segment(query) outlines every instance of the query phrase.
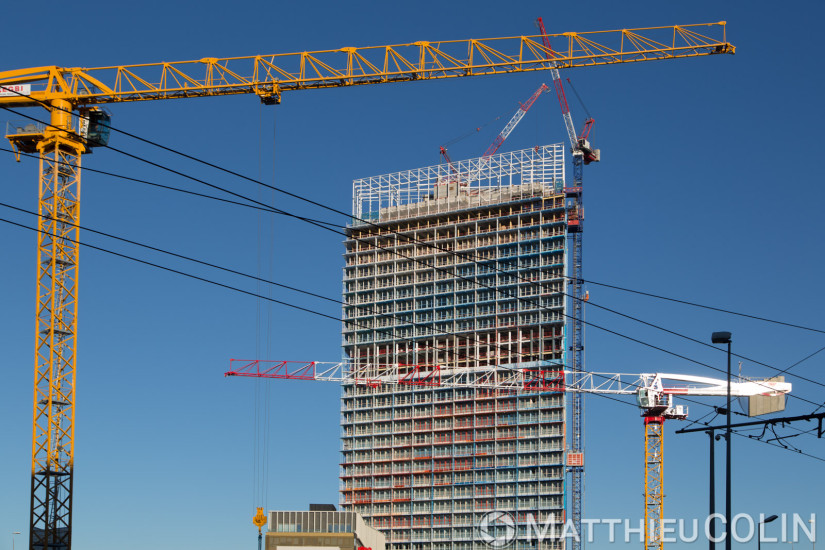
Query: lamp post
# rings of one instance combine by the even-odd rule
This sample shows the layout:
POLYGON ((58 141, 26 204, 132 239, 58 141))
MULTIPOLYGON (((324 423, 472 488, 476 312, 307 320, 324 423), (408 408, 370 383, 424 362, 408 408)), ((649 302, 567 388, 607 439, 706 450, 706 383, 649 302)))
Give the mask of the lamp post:
POLYGON ((758 550, 761 550, 761 540, 762 524, 769 523, 777 519, 778 515, 772 515, 764 519, 759 522, 759 526, 757 530, 758 546, 758 550))
POLYGON ((14 535, 22 534, 19 532, 12 532, 12 550, 14 550, 15 541, 14 537, 16 536, 14 535))
POLYGON ((726 416, 726 495, 725 514, 726 528, 725 550, 731 550, 732 546, 731 533, 731 426, 731 336, 731 332, 714 332, 712 335, 712 344, 727 344, 727 385, 726 416))
POLYGON ((709 453, 709 515, 708 534, 709 550, 715 550, 715 464, 714 441, 716 436, 713 430, 707 430, 710 442, 709 453))

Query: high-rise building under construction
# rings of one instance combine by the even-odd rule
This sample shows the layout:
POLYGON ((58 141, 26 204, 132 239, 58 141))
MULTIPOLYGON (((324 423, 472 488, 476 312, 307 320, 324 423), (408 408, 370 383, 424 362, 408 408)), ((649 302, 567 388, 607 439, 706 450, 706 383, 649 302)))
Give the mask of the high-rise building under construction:
POLYGON ((549 145, 464 161, 356 180, 353 191, 353 220, 347 231, 344 276, 344 312, 343 347, 356 382, 343 385, 342 428, 341 506, 357 513, 386 535, 390 550, 468 550, 487 547, 476 529, 490 512, 503 512, 512 517, 515 529, 500 521, 492 534, 501 537, 493 545, 504 545, 514 533, 513 549, 563 548, 558 539, 540 541, 528 535, 528 522, 543 524, 551 515, 560 528, 565 519, 565 409, 563 367, 567 356, 565 332, 566 239, 569 219, 565 207, 563 146, 549 145), (497 378, 520 373, 532 392, 496 389, 497 378), (380 384, 383 374, 393 371, 402 383, 380 384), (462 383, 443 384, 448 379, 462 383))

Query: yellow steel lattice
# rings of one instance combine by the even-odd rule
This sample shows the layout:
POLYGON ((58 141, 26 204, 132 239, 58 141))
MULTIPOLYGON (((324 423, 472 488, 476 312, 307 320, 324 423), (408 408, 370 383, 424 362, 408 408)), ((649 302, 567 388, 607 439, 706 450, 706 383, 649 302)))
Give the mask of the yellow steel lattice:
POLYGON ((664 417, 647 417, 645 421, 645 508, 644 529, 645 537, 644 544, 645 550, 663 550, 662 531, 663 509, 663 427, 664 417))
POLYGON ((283 91, 508 73, 668 59, 735 52, 735 47, 726 41, 725 22, 548 35, 552 49, 549 53, 538 36, 442 41, 421 41, 405 44, 361 48, 347 47, 330 50, 229 58, 204 58, 199 60, 90 68, 64 68, 52 66, 0 72, 0 85, 22 84, 31 85, 31 99, 14 94, 0 97, 0 104, 36 105, 38 100, 66 99, 76 106, 120 102, 253 93, 266 100, 277 101, 283 91))

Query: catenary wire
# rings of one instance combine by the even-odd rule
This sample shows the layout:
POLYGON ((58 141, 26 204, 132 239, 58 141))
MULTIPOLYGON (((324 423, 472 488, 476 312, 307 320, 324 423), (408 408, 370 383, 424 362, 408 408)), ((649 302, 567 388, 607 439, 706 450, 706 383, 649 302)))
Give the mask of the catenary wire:
MULTIPOLYGON (((227 268, 211 263, 142 243, 79 225, 71 224, 81 230, 97 234, 181 259, 237 275, 252 279, 257 281, 260 295, 260 284, 265 283, 341 305, 347 305, 343 301, 328 297, 319 294, 283 284, 257 276, 253 276, 233 269, 227 268)), ((440 334, 458 336, 455 333, 427 325, 413 322, 412 326, 423 327, 440 334)), ((14 210, 36 216, 34 212, 0 202, 0 206, 6 207, 14 210)), ((682 396, 683 400, 703 406, 715 407, 702 402, 693 400, 682 396)), ((582 371, 583 374, 589 374, 597 376, 604 376, 599 373, 594 373, 587 371, 582 371)), ((497 346, 501 350, 512 351, 502 346, 497 346)), ((554 365, 564 367, 561 363, 553 362, 554 365)), ((369 309, 375 315, 375 310, 359 306, 363 309, 369 309)), ((352 321, 354 325, 360 326, 360 322, 352 321)), ((516 355, 524 356, 524 353, 517 352, 516 355)), ((398 320, 398 316, 392 315, 391 317, 398 320)), ((478 341, 468 337, 468 341, 478 341)), ((256 394, 256 402, 260 399, 256 394)), ((693 420, 691 425, 698 422, 693 420)))
MULTIPOLYGON (((160 269, 165 271, 210 284, 226 289, 235 291, 249 296, 266 300, 270 302, 339 322, 343 321, 342 319, 314 310, 265 296, 236 287, 155 263, 87 243, 66 239, 80 245, 125 259, 160 269)), ((763 440, 757 440, 768 444, 820 460, 825 460, 797 449, 790 449, 786 446, 774 444, 763 440)), ((0 217, 0 222, 37 232, 44 231, 0 217)), ((633 404, 610 395, 598 393, 592 394, 636 408, 633 404)), ((499 364, 503 370, 517 370, 499 364)), ((684 399, 705 406, 713 406, 688 399, 684 399)), ((586 371, 580 371, 584 374, 592 374, 597 375, 600 373, 590 373, 586 371)), ((560 383, 566 387, 571 387, 565 383, 560 383)), ((733 431, 737 435, 745 436, 733 431)), ((708 423, 699 422, 704 425, 708 423)))
MULTIPOLYGON (((259 298, 338 321, 347 322, 341 319, 319 312, 277 300, 271 299, 256 293, 249 292, 244 290, 153 263, 83 242, 71 241, 87 247, 178 274, 229 289, 234 290, 259 298)), ((79 229, 99 234, 169 255, 239 275, 254 279, 260 278, 182 255, 133 241, 81 226, 77 225, 79 229)), ((266 280, 261 279, 261 281, 332 302, 341 303, 341 301, 319 295, 315 293, 266 280)), ((431 330, 447 335, 459 336, 455 333, 416 323, 411 323, 416 326, 424 326, 431 330)), ((0 221, 37 232, 43 231, 1 218, 0 221)), ((580 373, 604 377, 604 374, 585 371, 580 373)), ((10 207, 16 210, 31 214, 35 213, 16 207, 10 207)), ((551 365, 565 367, 561 363, 545 361, 551 365)), ((498 366, 506 370, 516 370, 505 366, 498 366)), ((416 342, 414 339, 401 337, 401 339, 416 342)), ((685 399, 701 405, 710 406, 703 403, 685 399)), ((527 355, 521 352, 513 353, 519 356, 527 355)), ((496 346, 501 350, 509 350, 502 346, 496 346)), ((355 321, 348 321, 355 325, 361 325, 355 321)), ((1 206, 9 206, 1 202, 1 206)), ((626 403, 619 399, 615 400, 626 403)), ((638 386, 639 384, 628 384, 638 386)), ((475 340, 468 337, 468 340, 475 340)), ((431 349, 438 349, 430 346, 431 349)))
MULTIPOLYGON (((223 172, 297 199, 326 210, 361 222, 375 228, 379 228, 376 224, 356 217, 346 212, 269 184, 183 152, 110 125, 105 125, 110 129, 137 140, 223 172)), ((727 313, 802 329, 825 333, 825 330, 813 329, 800 325, 772 320, 765 318, 702 305, 695 303, 656 295, 639 291, 634 291, 621 287, 582 279, 585 282, 629 292, 633 292, 644 295, 727 313)), ((171 172, 186 178, 193 179, 214 188, 218 188, 212 185, 187 175, 122 151, 107 144, 105 147, 130 157, 171 172)), ((446 252, 450 252, 459 257, 469 258, 469 254, 460 254, 442 249, 431 243, 424 242, 395 231, 391 231, 394 235, 446 252)), ((5 110, 43 124, 51 125, 36 118, 25 115, 3 105, 5 110)), ((51 110, 55 108, 43 101, 32 98, 51 110)), ((219 188, 225 192, 236 196, 240 195, 223 188, 219 188)), ((72 110, 59 108, 57 109, 73 114, 72 110)), ((19 95, 26 95, 15 91, 19 95)))
MULTIPOLYGON (((274 286, 340 305, 347 305, 344 301, 329 297, 320 294, 277 282, 257 276, 252 275, 236 270, 156 247, 77 224, 67 224, 84 231, 104 236, 116 240, 181 259, 236 275, 255 280, 258 286, 258 295, 261 291, 259 286, 263 283, 274 286)), ((411 326, 426 328, 430 331, 432 336, 441 335, 460 336, 456 333, 425 324, 412 322, 411 326)), ((35 212, 0 202, 0 206, 31 215, 38 216, 35 212)), ((713 406, 681 396, 683 400, 703 406, 713 406)), ((361 309, 368 310, 373 314, 378 313, 371 308, 358 305, 361 309)), ((504 346, 497 346, 500 351, 513 352, 504 346)), ((582 371, 583 374, 589 374, 599 376, 604 375, 587 371, 582 371)), ((397 315, 387 315, 395 320, 400 320, 397 315)), ((561 363, 553 362, 552 365, 564 367, 561 363)), ((356 321, 350 321, 355 325, 364 326, 356 321)), ((479 342, 475 339, 468 337, 468 341, 479 342)), ((519 356, 527 355, 521 352, 515 352, 519 356)))
MULTIPOLYGON (((272 298, 253 292, 176 269, 88 243, 63 237, 67 241, 118 257, 186 277, 257 298, 339 322, 348 322, 344 320, 325 313, 272 298)), ((45 231, 9 220, 1 217, 0 222, 39 233, 45 233, 45 231)), ((497 368, 525 374, 525 372, 505 365, 498 365, 497 368)), ((564 364, 545 361, 551 365, 564 367, 564 364)), ((398 337, 411 342, 418 342, 414 338, 398 337)), ((527 355, 520 352, 515 352, 514 355, 527 355)), ((456 333, 442 331, 450 335, 456 335, 456 333)), ((614 400, 627 404, 628 403, 619 399, 614 400)), ((437 350, 439 349, 430 345, 430 349, 437 350)), ((599 374, 580 371, 584 374, 599 374)), ((566 387, 573 387, 561 382, 566 387)), ((358 325, 357 321, 351 323, 358 325)), ((246 275, 250 278, 255 276, 246 275)), ((507 348, 497 346, 501 349, 507 348)), ((504 391, 511 391, 506 389, 504 391)))
MULTIPOLYGON (((793 453, 800 454, 825 463, 825 458, 824 458, 804 452, 798 449, 792 449, 786 446, 777 444, 761 439, 756 438, 740 432, 732 428, 731 433, 751 441, 758 441, 762 443, 786 450, 793 453)), ((706 422, 698 422, 703 425, 710 427, 710 424, 706 422)), ((700 434, 704 432, 696 432, 700 434)))
POLYGON ((814 352, 794 363, 788 367, 779 371, 779 374, 786 373, 793 368, 797 366, 803 362, 815 356, 821 352, 825 350, 825 345, 814 352))
MULTIPOLYGON (((150 181, 87 167, 83 170, 126 180, 227 203, 290 217, 304 221, 308 220, 318 224, 322 224, 337 228, 339 224, 297 215, 266 206, 261 206, 232 200, 165 185, 150 181)), ((593 302, 588 302, 591 306, 601 309, 699 344, 714 349, 718 348, 700 340, 679 333, 593 302)), ((699 304, 651 294, 595 281, 582 279, 583 282, 643 295, 652 296, 665 300, 670 300, 698 307, 709 307, 699 304)), ((815 355, 825 349, 823 348, 787 368, 782 370, 749 357, 736 353, 731 355, 751 362, 777 370, 779 374, 786 373, 792 368, 815 355)), ((757 318, 768 322, 781 324, 818 332, 825 332, 814 329, 753 316, 727 310, 719 310, 729 314, 757 318)), ((1 151, 13 154, 17 154, 34 159, 39 159, 37 155, 16 152, 10 149, 0 148, 1 151)), ((794 376, 817 385, 825 387, 825 384, 794 373, 794 376)), ((57 164, 69 164, 59 160, 57 164)), ((560 275, 566 279, 570 276, 560 275)), ((473 262, 478 263, 477 259, 473 262)), ((569 297, 566 293, 562 293, 569 297)))
POLYGON ((717 307, 707 305, 691 301, 674 298, 611 284, 588 279, 581 279, 584 283, 649 297, 665 301, 668 301, 702 309, 704 309, 765 322, 817 333, 825 334, 825 330, 777 320, 717 307))
MULTIPOLYGON (((256 184, 338 214, 353 219, 380 230, 378 225, 351 215, 338 209, 255 179, 207 161, 182 152, 123 130, 106 125, 111 129, 128 136, 161 149, 178 155, 256 184)), ((253 202, 257 202, 250 198, 238 193, 233 192, 176 170, 122 150, 106 144, 105 147, 126 156, 180 176, 203 184, 215 189, 221 190, 231 195, 253 202)), ((688 358, 682 355, 611 330, 591 322, 582 321, 583 323, 650 348, 667 353, 705 367, 721 372, 725 371, 702 362, 688 358)), ((469 255, 441 248, 430 243, 393 230, 389 231, 399 237, 403 237, 410 241, 421 243, 429 247, 446 252, 454 256, 467 259, 469 255)), ((4 106, 2 108, 15 114, 43 124, 51 125, 31 116, 25 115, 4 106)), ((426 263, 411 257, 404 256, 395 251, 391 251, 381 247, 375 247, 426 265, 426 263)), ((794 374, 794 376, 819 385, 825 385, 794 374)), ((514 296, 512 294, 508 296, 519 301, 524 301, 524 297, 514 296)), ((819 404, 797 396, 792 396, 815 405, 819 404)), ((519 278, 538 286, 540 284, 515 275, 519 278)), ((562 292, 561 294, 577 300, 582 299, 562 292)), ((498 288, 487 285, 481 285, 502 293, 498 288)), ((778 372, 778 368, 762 363, 762 364, 778 372)), ((503 273, 506 271, 495 267, 494 271, 503 273)), ((71 110, 59 108, 57 109, 73 114, 71 110)), ((49 108, 54 108, 41 101, 35 99, 49 108)), ((447 271, 434 266, 427 266, 442 271, 447 271)), ((479 264, 475 259, 469 259, 472 263, 479 264)), ((563 312, 562 315, 568 318, 573 318, 563 312)), ((652 325, 662 330, 667 330, 656 325, 652 325)), ((594 307, 598 305, 591 302, 594 307)), ((459 278, 463 277, 453 274, 459 278)))
MULTIPOLYGON (((259 284, 264 283, 341 305, 347 305, 341 300, 324 296, 317 293, 287 285, 208 262, 200 260, 184 255, 114 235, 77 224, 62 222, 84 231, 100 235, 157 252, 254 280, 259 284)), ((412 326, 425 328, 440 335, 460 336, 456 333, 438 328, 427 324, 412 322, 412 326)), ((0 206, 24 213, 37 216, 37 213, 0 202, 0 206)), ((72 241, 78 244, 114 254, 119 254, 103 248, 94 246, 84 242, 72 241)), ((38 232, 42 232, 41 230, 0 218, 0 221, 9 223, 38 232)), ((363 328, 373 328, 354 321, 338 320, 344 322, 348 322, 363 328)), ((142 260, 124 255, 120 255, 127 259, 142 262, 142 260)), ((369 309, 371 313, 378 314, 375 310, 362 306, 358 306, 362 309, 369 309)), ((564 367, 561 363, 546 361, 552 365, 564 367)), ((255 295, 259 299, 268 299, 260 296, 260 285, 259 290, 255 295)), ((527 354, 515 351, 514 355, 523 356, 527 354)), ((148 264, 165 270, 164 266, 159 266, 150 263, 148 264)), ((503 346, 497 346, 499 350, 509 350, 503 346)), ((479 343, 476 339, 468 338, 470 342, 479 343)), ((400 337, 404 339, 415 343, 414 339, 400 337)), ((391 317, 398 320, 398 316, 392 315, 391 317)))
MULTIPOLYGON (((106 127, 134 139, 212 168, 267 188, 326 210, 377 228, 377 225, 335 208, 250 177, 159 143, 107 124, 106 127)), ((586 283, 605 287, 696 307, 781 325, 825 334, 825 330, 812 328, 797 324, 779 321, 757 316, 701 304, 694 302, 672 298, 591 280, 581 279, 586 283)), ((74 115, 72 110, 52 106, 46 102, 32 97, 17 91, 11 90, 15 94, 31 99, 39 103, 48 109, 57 109, 74 115)), ((8 107, 0 106, 4 109, 15 114, 52 127, 52 125, 30 116, 19 113, 8 107)), ((107 148, 126 154, 110 146, 106 144, 107 148)), ((178 174, 184 177, 192 178, 184 174, 178 174)), ((424 243, 429 246, 434 247, 431 243, 424 243)), ((232 192, 224 189, 223 191, 232 194, 232 192)), ((403 236, 398 233, 393 231, 398 236, 403 236)))
MULTIPOLYGON (((264 183, 253 179, 236 172, 224 168, 220 166, 198 158, 176 150, 150 140, 138 136, 129 132, 109 126, 109 128, 140 141, 147 143, 162 149, 182 156, 189 159, 236 176, 270 188, 275 191, 283 193, 298 199, 328 210, 338 213, 347 217, 351 216, 346 213, 304 197, 300 196, 279 188, 264 183)), ((691 303, 685 301, 668 298, 637 291, 637 293, 655 297, 676 302, 689 304, 694 306, 723 312, 735 315, 738 315, 768 322, 785 325, 791 327, 820 332, 825 332, 817 329, 813 329, 799 325, 775 321, 769 319, 756 316, 738 313, 709 306, 703 306, 699 304, 691 303)), ((722 372, 722 369, 716 368, 706 364, 693 360, 652 345, 648 344, 637 339, 631 338, 628 337, 592 323, 584 323, 595 327, 613 334, 623 337, 628 338, 632 341, 676 356, 706 367, 722 372)), ((141 160, 155 166, 169 170, 167 168, 134 156, 107 145, 109 148, 127 156, 141 160)), ((644 322, 646 324, 686 338, 690 340, 692 339, 685 336, 668 330, 661 327, 644 322)), ((611 286, 609 287, 632 292, 629 290, 614 286, 601 284, 604 286, 611 286)), ((36 100, 49 108, 55 108, 42 101, 36 100)), ((775 370, 780 370, 775 367, 761 363, 759 363, 775 370)), ((365 222, 365 220, 358 220, 367 223, 373 227, 377 227, 376 225, 369 222, 365 222)), ((237 196, 239 195, 227 190, 223 190, 226 192, 237 196)), ((16 112, 12 110, 5 107, 2 107, 10 112, 16 112)), ((752 361, 754 360, 737 355, 739 357, 752 361)), ((823 385, 815 381, 807 380, 820 385, 823 385)), ((600 283, 589 281, 594 284, 599 285, 600 283)), ((63 110, 72 113, 72 111, 60 108, 63 110)), ((582 299, 578 297, 572 297, 574 299, 582 299)), ((183 174, 178 174, 186 177, 190 177, 183 174)), ((401 234, 394 232, 396 235, 401 236, 401 234)), ((20 93, 15 91, 19 95, 26 95, 20 93)), ((503 270, 494 269, 498 272, 503 270)), ((564 316, 570 318, 569 314, 564 316)), ((209 185, 211 185, 205 182, 200 182, 209 185)), ((427 245, 433 247, 428 242, 427 245)), ((569 297, 566 293, 561 293, 569 297)), ((591 302, 591 305, 597 305, 591 302)), ((632 319, 637 320, 631 317, 626 316, 632 319)), ((786 370, 781 372, 787 372, 787 368, 786 370)), ((805 379, 803 376, 799 378, 805 379)), ((417 242, 422 242, 416 239, 417 242)), ((175 170, 173 173, 177 173, 175 170)), ((493 289, 497 291, 499 289, 493 289)), ((798 377, 800 375, 794 375, 798 377)), ((822 406, 821 404, 818 408, 822 406)))
MULTIPOLYGON (((238 193, 226 190, 221 187, 178 171, 141 158, 132 154, 123 152, 126 156, 140 160, 143 160, 153 166, 159 167, 180 176, 203 184, 215 189, 224 191, 232 195, 284 215, 288 215, 321 228, 355 240, 362 243, 365 240, 353 237, 344 232, 329 227, 325 222, 317 222, 308 218, 304 218, 267 205, 238 193)), ((477 280, 462 276, 440 267, 436 266, 431 266, 424 261, 401 253, 396 250, 391 250, 385 247, 376 246, 377 249, 386 251, 434 269, 441 272, 447 273, 455 277, 492 290, 498 293, 521 302, 530 302, 530 300, 522 296, 515 294, 509 293, 497 287, 478 282, 477 280)), ((582 320, 585 325, 594 327, 609 333, 650 348, 669 354, 696 364, 710 368, 719 372, 726 372, 721 369, 660 347, 612 330, 594 323, 582 320)), ((435 246, 431 243, 417 239, 413 240, 435 249, 441 250, 457 257, 467 259, 476 265, 480 263, 478 260, 474 259, 467 254, 460 254, 450 250, 435 246)), ((541 284, 523 277, 516 275, 518 279, 528 282, 532 285, 541 287, 541 284)), ((792 375, 820 385, 823 385, 817 382, 796 374, 792 375)), ((807 402, 813 405, 819 405, 819 403, 813 402, 797 396, 792 396, 807 402)), ((581 299, 560 291, 559 294, 575 299, 581 299)), ((414 239, 395 231, 391 232, 397 235, 409 239, 414 239)), ((497 272, 506 273, 506 271, 493 266, 493 270, 497 272)), ((657 325, 651 325, 667 332, 672 332, 657 325)), ((565 313, 559 313, 563 316, 572 319, 573 317, 565 313)), ((598 307, 603 307, 591 301, 590 305, 598 307)), ((263 184, 264 186, 275 190, 279 190, 277 188, 263 184)), ((538 309, 548 310, 548 308, 539 305, 538 309)), ((43 122, 31 117, 26 117, 39 122, 43 122)), ((109 147, 117 152, 121 150, 109 147)), ((779 370, 774 367, 769 366, 770 369, 779 370)), ((373 224, 369 223, 374 227, 378 227, 373 224)))
MULTIPOLYGON (((86 243, 78 242, 80 245, 156 268, 186 277, 258 298, 274 303, 330 319, 339 322, 343 320, 327 314, 278 300, 215 281, 201 277, 124 254, 86 243)), ((764 443, 819 460, 825 460, 797 449, 791 449, 785 446, 759 439, 764 443)), ((592 393, 595 395, 636 408, 633 404, 610 395, 598 393, 592 393)), ((40 230, 1 218, 0 221, 19 227, 39 232, 40 230)), ((713 406, 688 399, 684 399, 705 406, 713 406)), ((516 370, 505 366, 498 366, 506 370, 516 370)), ((735 431, 731 432, 743 437, 747 437, 735 431)), ((562 382, 563 386, 570 387, 563 382, 562 382)), ((599 373, 588 373, 597 375, 599 373)), ((709 424, 700 422, 704 425, 709 424)))
MULTIPOLYGON (((303 221, 311 221, 317 224, 322 224, 332 227, 339 228, 339 224, 297 215, 270 207, 250 204, 165 185, 150 181, 92 168, 85 166, 83 170, 122 179, 218 201, 294 218, 303 221)), ((705 342, 623 313, 594 302, 587 302, 592 306, 615 314, 713 349, 720 349, 705 342)), ((662 299, 680 302, 699 307, 708 307, 703 305, 651 294, 595 281, 581 279, 586 283, 654 297, 662 299)), ((785 369, 780 369, 746 356, 735 353, 731 355, 778 371, 779 374, 786 373, 793 367, 817 354, 825 349, 824 347, 819 350, 785 369)), ((781 324, 818 332, 819 330, 762 318, 757 318, 768 322, 781 324)), ((795 377, 817 385, 825 387, 825 384, 794 373, 795 377)), ((719 310, 735 315, 754 317, 749 315, 725 310, 719 310)), ((35 159, 39 156, 23 153, 18 153, 23 156, 35 159)), ((13 150, 0 148, 0 151, 16 154, 13 150)), ((69 164, 59 160, 57 164, 69 164)), ((561 275, 561 277, 570 278, 569 276, 561 275)), ((478 259, 473 261, 478 264, 478 259)), ((569 297, 567 293, 561 293, 569 297)))
MULTIPOLYGON (((339 228, 341 224, 296 215, 288 212, 276 210, 268 206, 262 206, 232 200, 166 185, 151 181, 84 166, 83 170, 125 180, 221 202, 286 216, 339 228)), ((651 297, 663 300, 676 302, 695 307, 709 309, 737 316, 741 316, 815 332, 825 333, 823 330, 797 325, 704 305, 693 302, 662 296, 588 279, 580 279, 585 283, 651 297)), ((0 151, 12 154, 16 154, 37 160, 39 156, 16 151, 0 147, 0 151)), ((804 361, 825 350, 824 346, 816 352, 785 369, 778 371, 784 373, 804 361)), ((732 354, 733 356, 770 367, 753 359, 737 354, 732 354)), ((611 312, 626 316, 614 310, 601 306, 596 306, 611 312)), ((649 324, 644 321, 628 316, 627 317, 644 324, 649 324)), ((698 343, 718 349, 704 342, 693 339, 698 343)), ((675 335, 689 339, 687 336, 672 332, 675 335)), ((58 164, 70 164, 62 161, 57 161, 58 164)), ((560 276, 568 279, 572 277, 565 275, 560 276)), ((815 380, 810 382, 818 384, 815 380)))
MULTIPOLYGON (((147 245, 128 239, 117 237, 111 234, 78 226, 79 228, 139 246, 211 267, 235 274, 260 280, 261 279, 238 271, 221 267, 211 263, 202 261, 155 247, 147 245)), ((599 328, 610 333, 652 348, 721 372, 725 372, 723 370, 676 353, 661 347, 651 344, 602 326, 596 325, 591 322, 585 322, 585 324, 599 328)), ((280 287, 310 295, 317 298, 345 305, 342 301, 305 291, 286 285, 269 281, 265 281, 280 287)), ((0 202, 0 206, 7 207, 36 216, 36 213, 0 202)), ((801 397, 794 396, 813 405, 817 406, 820 404, 801 397)), ((572 318, 569 314, 560 313, 565 317, 572 318)), ((510 297, 523 298, 511 294, 510 297)), ((462 276, 454 275, 460 278, 462 276)), ((463 278, 470 281, 471 279, 463 278)), ((482 285, 491 288, 487 285, 482 285)))
MULTIPOLYGON (((206 194, 162 184, 151 181, 84 166, 82 171, 95 173, 115 178, 143 184, 150 186, 225 203, 266 212, 278 215, 299 219, 302 221, 308 220, 318 224, 339 228, 341 224, 298 215, 289 212, 276 209, 270 206, 264 206, 242 202, 206 194)), ((11 149, 0 147, 0 152, 8 153, 37 160, 40 158, 38 155, 15 151, 11 149)), ((68 166, 72 164, 64 161, 55 161, 55 164, 68 166)))

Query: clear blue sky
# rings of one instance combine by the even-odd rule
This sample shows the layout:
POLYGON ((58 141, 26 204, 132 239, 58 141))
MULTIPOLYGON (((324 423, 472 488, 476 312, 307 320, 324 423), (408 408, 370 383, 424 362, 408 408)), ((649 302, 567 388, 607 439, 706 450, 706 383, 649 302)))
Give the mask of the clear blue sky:
MULTIPOLYGON (((738 55, 568 71, 597 121, 593 139, 604 160, 586 172, 585 278, 825 329, 822 246, 825 194, 816 160, 823 148, 819 25, 825 11, 820 3, 726 2, 423 2, 151 2, 141 4, 90 2, 58 18, 57 4, 6 3, 0 70, 48 65, 97 66, 437 40, 534 34, 533 19, 543 15, 550 33, 724 21, 738 55)), ((256 345, 256 300, 92 251, 82 251, 74 525, 75 545, 88 549, 196 546, 204 550, 253 546, 253 382, 222 377, 230 358, 260 356, 270 340, 272 359, 337 360, 340 356, 340 327, 334 322, 274 306, 272 334, 256 345)), ((275 184, 347 210, 354 178, 438 163, 438 145, 513 109, 551 75, 532 74, 287 93, 279 107, 261 107, 256 97, 234 97, 112 106, 113 125, 251 176, 271 180, 274 149, 275 184)), ((82 224, 251 273, 258 268, 256 213, 87 173, 83 177, 82 224)), ((0 549, 11 548, 10 532, 28 530, 36 235, 0 223, 0 348, 3 352, 0 391, 0 549)), ((267 509, 302 509, 310 502, 338 502, 338 388, 333 384, 272 383, 270 474, 267 509)), ((598 398, 587 398, 587 517, 637 517, 642 511, 642 424, 635 409, 598 398)), ((736 352, 783 369, 825 345, 823 335, 688 308, 590 286, 592 301, 705 341, 714 330, 732 330, 736 352)), ((823 463, 757 442, 735 439, 735 512, 822 514, 823 463)), ((341 293, 341 237, 279 218, 275 221, 275 279, 334 297, 341 293)), ((666 425, 666 516, 699 517, 706 512, 707 436, 673 434, 678 422, 666 425)), ((605 372, 675 371, 714 375, 712 371, 594 329, 587 332, 587 369, 605 372)), ((723 354, 591 308, 587 320, 722 368, 723 354)), ((557 103, 548 95, 540 100, 505 144, 507 150, 566 139, 557 103)), ((36 208, 36 164, 0 157, 0 201, 36 208)), ((251 184, 202 168, 114 133, 111 144, 252 196, 260 192, 251 184)), ((105 150, 84 158, 84 165, 193 189, 198 187, 105 150)), ((85 239, 255 291, 255 284, 85 235, 85 239)), ((481 155, 502 121, 450 148, 454 159, 481 155)), ((277 291, 274 296, 337 316, 339 307, 277 291)), ((824 353, 791 371, 823 382, 824 353)), ((822 403, 824 388, 794 379, 796 394, 822 403)), ((334 216, 279 197, 279 207, 326 219, 334 216)), ((806 434, 789 441, 825 458, 823 443, 806 434)), ((744 360, 745 375, 770 375, 770 370, 744 360)), ((806 414, 814 407, 791 401, 788 414, 806 414)), ((33 225, 33 219, 1 209, 0 216, 33 225)), ((708 409, 691 404, 691 417, 700 418, 708 409)), ((578 122, 583 113, 571 97, 578 122)))

